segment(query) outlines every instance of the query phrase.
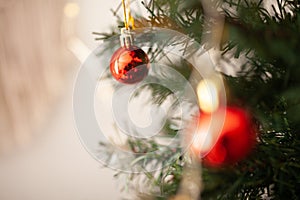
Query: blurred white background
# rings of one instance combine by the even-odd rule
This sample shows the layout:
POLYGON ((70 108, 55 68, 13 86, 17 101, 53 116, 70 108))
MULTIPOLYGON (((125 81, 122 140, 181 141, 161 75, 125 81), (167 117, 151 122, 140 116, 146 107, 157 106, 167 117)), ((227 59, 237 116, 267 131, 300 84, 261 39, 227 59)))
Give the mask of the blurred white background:
POLYGON ((114 171, 103 168, 88 153, 81 144, 76 132, 72 110, 72 91, 77 71, 89 52, 101 43, 94 41, 93 31, 104 32, 109 30, 111 26, 116 25, 114 17, 110 9, 119 7, 120 0, 80 0, 74 1, 52 0, 16 0, 0 1, 0 147, 0 200, 51 200, 55 199, 62 200, 79 200, 120 199, 116 182, 113 177, 114 171))

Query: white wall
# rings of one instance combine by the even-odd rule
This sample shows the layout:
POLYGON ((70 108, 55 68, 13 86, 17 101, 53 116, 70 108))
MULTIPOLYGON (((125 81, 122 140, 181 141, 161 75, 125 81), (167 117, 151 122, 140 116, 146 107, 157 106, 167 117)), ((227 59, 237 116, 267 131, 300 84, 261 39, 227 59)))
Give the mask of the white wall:
MULTIPOLYGON (((0 200, 91 200, 108 199, 112 200, 120 198, 113 175, 115 172, 111 170, 101 168, 99 163, 90 156, 81 144, 76 132, 73 118, 72 105, 72 99, 73 83, 80 64, 77 60, 77 62, 70 71, 70 75, 63 89, 64 93, 58 103, 51 107, 51 113, 47 115, 47 120, 41 128, 33 134, 31 141, 26 145, 21 147, 17 147, 12 151, 4 156, 0 156, 0 200)), ((90 32, 97 31, 107 31, 111 25, 115 25, 115 21, 109 8, 116 8, 120 1, 114 0, 109 1, 105 0, 79 0, 73 2, 78 3, 80 10, 77 18, 69 19, 62 19, 62 34, 66 35, 70 38, 77 38, 80 43, 75 43, 76 49, 82 54, 76 56, 83 57, 89 53, 88 51, 93 49, 100 44, 94 41, 94 37, 90 32)), ((74 60, 77 59, 74 55, 74 60)))

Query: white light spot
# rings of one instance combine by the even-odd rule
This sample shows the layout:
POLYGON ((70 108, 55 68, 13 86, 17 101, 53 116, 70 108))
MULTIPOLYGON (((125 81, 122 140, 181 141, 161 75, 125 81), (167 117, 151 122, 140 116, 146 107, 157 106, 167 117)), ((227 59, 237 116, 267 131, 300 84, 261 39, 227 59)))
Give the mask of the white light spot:
POLYGON ((67 3, 64 8, 64 13, 66 17, 70 18, 74 18, 79 14, 80 8, 77 3, 71 2, 73 3, 67 3))
POLYGON ((213 112, 217 109, 219 105, 219 101, 218 90, 215 83, 213 81, 206 79, 205 81, 205 79, 201 81, 200 82, 197 87, 197 92, 200 109, 205 112, 213 112))

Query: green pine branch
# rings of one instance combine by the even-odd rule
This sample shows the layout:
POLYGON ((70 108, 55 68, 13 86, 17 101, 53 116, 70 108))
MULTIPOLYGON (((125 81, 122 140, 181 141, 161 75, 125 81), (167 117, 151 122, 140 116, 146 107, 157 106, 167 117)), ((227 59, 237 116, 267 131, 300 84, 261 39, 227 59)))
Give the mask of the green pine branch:
MULTIPOLYGON (((224 0, 222 4, 215 0, 215 5, 220 7, 225 18, 225 23, 221 47, 224 55, 233 60, 245 55, 245 61, 241 64, 241 70, 234 76, 222 74, 230 92, 229 104, 238 105, 251 110, 259 127, 258 144, 253 153, 246 159, 232 166, 215 169, 203 167, 203 176, 204 188, 201 199, 299 199, 300 177, 300 159, 299 155, 300 145, 300 81, 299 77, 300 71, 300 58, 299 54, 300 42, 300 0, 275 0, 270 10, 265 9, 265 4, 271 2, 264 0, 224 0)), ((202 30, 205 24, 215 23, 204 17, 202 5, 196 0, 187 1, 183 0, 151 0, 148 4, 144 3, 145 8, 149 11, 149 16, 138 19, 136 21, 145 22, 150 26, 156 26, 172 28, 188 35, 201 43, 202 30)), ((152 195, 158 199, 166 199, 175 194, 179 186, 185 161, 177 148, 173 163, 166 168, 162 168, 158 176, 147 172, 145 174, 148 184, 154 188, 150 194, 138 194, 143 199, 152 195), (170 181, 165 181, 165 177, 172 177, 170 181)), ((132 151, 140 151, 147 152, 159 148, 159 143, 155 141, 148 142, 127 140, 132 151)), ((172 92, 156 85, 150 85, 146 87, 152 91, 154 104, 162 104, 172 92)), ((173 67, 180 71, 185 77, 189 77, 192 68, 187 64, 180 68, 174 63, 173 67)), ((166 126, 165 131, 170 132, 170 137, 174 137, 178 131, 174 126, 166 126)), ((175 150, 165 147, 165 156, 170 155, 175 150)), ((131 173, 132 180, 139 178, 131 173)))

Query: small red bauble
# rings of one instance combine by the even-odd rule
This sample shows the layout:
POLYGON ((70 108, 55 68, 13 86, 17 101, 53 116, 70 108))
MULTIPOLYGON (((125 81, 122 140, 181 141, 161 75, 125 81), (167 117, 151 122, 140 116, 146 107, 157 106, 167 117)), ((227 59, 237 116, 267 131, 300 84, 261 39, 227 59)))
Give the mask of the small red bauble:
POLYGON ((147 75, 149 70, 150 65, 149 63, 149 59, 146 53, 140 48, 132 45, 133 46, 119 48, 113 55, 110 62, 110 70, 113 77, 118 81, 122 83, 131 84, 133 84, 139 82, 144 79, 147 75))
MULTIPOLYGON (((245 158, 250 152, 255 145, 256 133, 256 129, 254 125, 248 112, 240 108, 234 107, 226 107, 225 110, 225 116, 224 123, 214 145, 211 148, 209 152, 202 152, 201 146, 197 148, 197 144, 192 144, 192 151, 200 157, 204 153, 203 162, 205 165, 215 167, 222 166, 235 163, 245 158)), ((211 125, 212 115, 211 113, 201 113, 198 118, 198 129, 199 127, 203 130, 209 130, 209 126, 211 125)), ((198 145, 204 145, 202 143, 198 145)))

